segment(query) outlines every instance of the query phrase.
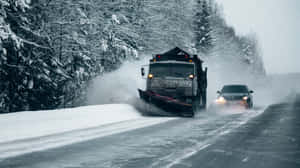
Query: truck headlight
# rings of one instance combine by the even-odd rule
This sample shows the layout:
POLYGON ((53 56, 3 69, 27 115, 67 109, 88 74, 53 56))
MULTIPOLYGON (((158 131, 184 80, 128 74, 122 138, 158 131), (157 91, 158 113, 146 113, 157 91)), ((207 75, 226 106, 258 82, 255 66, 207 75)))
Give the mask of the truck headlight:
POLYGON ((148 74, 148 78, 151 79, 154 77, 153 74, 148 74))
POLYGON ((244 95, 243 100, 247 101, 245 100, 248 100, 248 98, 249 97, 245 96, 244 95))

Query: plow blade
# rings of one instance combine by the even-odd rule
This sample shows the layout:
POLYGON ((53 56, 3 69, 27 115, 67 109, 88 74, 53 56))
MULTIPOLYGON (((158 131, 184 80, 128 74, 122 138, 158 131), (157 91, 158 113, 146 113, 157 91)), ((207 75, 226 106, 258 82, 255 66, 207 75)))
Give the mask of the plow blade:
POLYGON ((189 103, 182 102, 176 99, 174 99, 170 97, 160 95, 153 92, 148 91, 144 91, 139 89, 138 91, 139 91, 140 98, 146 102, 155 106, 167 112, 169 112, 177 115, 186 116, 192 116, 194 115, 193 108, 192 104, 187 104, 189 103))

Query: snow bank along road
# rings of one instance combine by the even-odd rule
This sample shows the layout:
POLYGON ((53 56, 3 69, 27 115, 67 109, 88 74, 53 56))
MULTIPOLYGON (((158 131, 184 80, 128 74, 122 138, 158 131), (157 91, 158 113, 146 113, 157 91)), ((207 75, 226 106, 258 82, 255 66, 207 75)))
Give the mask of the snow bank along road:
POLYGON ((15 113, 0 115, 0 125, 1 129, 0 134, 0 160, 5 158, 48 149, 89 140, 118 133, 169 121, 175 118, 146 118, 141 116, 132 106, 124 104, 111 104, 109 105, 102 105, 56 110, 48 111, 15 113))

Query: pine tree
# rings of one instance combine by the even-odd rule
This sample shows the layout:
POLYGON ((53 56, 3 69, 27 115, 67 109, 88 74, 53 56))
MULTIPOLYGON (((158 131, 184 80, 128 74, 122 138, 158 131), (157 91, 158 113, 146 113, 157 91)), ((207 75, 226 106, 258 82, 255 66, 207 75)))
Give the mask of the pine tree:
POLYGON ((88 86, 89 80, 105 71, 111 71, 117 69, 125 59, 137 58, 137 52, 140 41, 137 29, 139 21, 137 18, 137 5, 143 5, 135 0, 118 0, 114 1, 108 0, 101 1, 93 0, 88 1, 84 0, 80 0, 75 2, 71 0, 59 1, 61 0, 54 0, 50 2, 45 10, 47 14, 47 22, 45 27, 45 31, 49 36, 52 42, 51 45, 54 50, 55 54, 63 64, 65 70, 72 79, 65 83, 64 90, 65 94, 64 99, 65 101, 64 106, 73 106, 80 105, 76 102, 84 102, 85 90, 88 86))
POLYGON ((197 0, 196 3, 196 12, 194 18, 194 23, 195 43, 195 48, 197 49, 198 53, 207 54, 209 53, 213 46, 212 47, 212 42, 211 31, 212 31, 210 23, 210 17, 209 8, 208 4, 206 0, 197 0))
POLYGON ((0 98, 3 105, 1 111, 9 112, 14 111, 27 110, 46 109, 55 107, 59 102, 59 91, 60 89, 57 85, 58 82, 63 80, 68 77, 59 69, 61 68, 54 57, 52 57, 54 51, 50 48, 48 39, 40 34, 40 28, 42 25, 43 16, 41 10, 41 4, 38 0, 29 4, 24 1, 6 1, 5 5, 2 7, 4 14, 2 17, 2 22, 6 27, 7 36, 2 36, 1 43, 2 51, 1 64, 1 80, 6 82, 1 83, 2 98, 0 98))

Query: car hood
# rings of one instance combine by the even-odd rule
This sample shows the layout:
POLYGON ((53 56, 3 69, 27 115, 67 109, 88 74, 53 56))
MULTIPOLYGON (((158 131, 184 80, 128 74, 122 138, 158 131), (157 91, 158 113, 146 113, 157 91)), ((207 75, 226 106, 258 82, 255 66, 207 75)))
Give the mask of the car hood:
POLYGON ((225 97, 230 96, 248 96, 248 94, 246 93, 222 93, 221 95, 225 97))
POLYGON ((220 95, 222 96, 227 100, 231 101, 242 100, 244 96, 248 96, 248 94, 246 93, 227 93, 220 95))

